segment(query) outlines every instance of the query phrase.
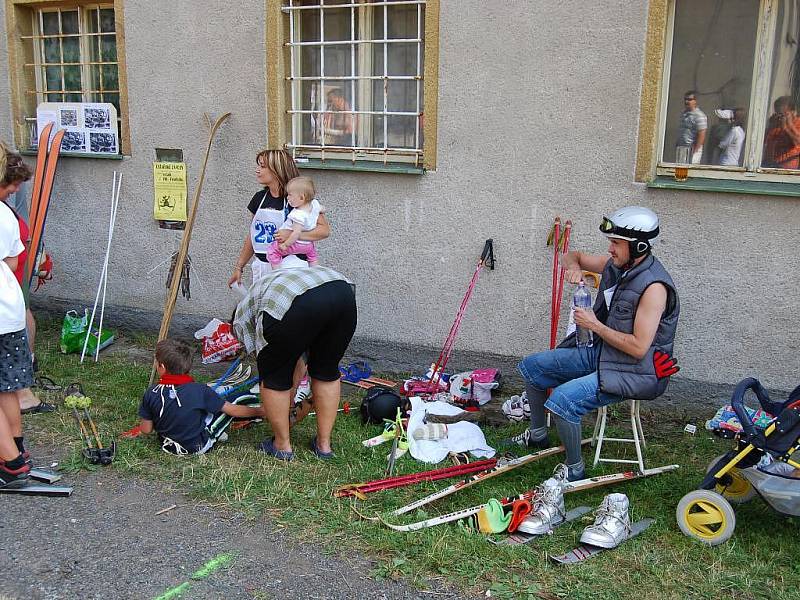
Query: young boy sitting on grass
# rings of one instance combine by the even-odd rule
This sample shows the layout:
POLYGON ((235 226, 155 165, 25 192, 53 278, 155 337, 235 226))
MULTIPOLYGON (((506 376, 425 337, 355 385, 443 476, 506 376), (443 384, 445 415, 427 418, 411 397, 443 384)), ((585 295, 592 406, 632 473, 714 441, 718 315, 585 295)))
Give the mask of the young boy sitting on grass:
POLYGON ((189 454, 201 454, 209 451, 222 434, 221 430, 215 433, 210 432, 207 427, 220 412, 232 417, 245 418, 260 418, 264 416, 260 406, 247 406, 230 403, 222 399, 216 392, 206 385, 194 382, 188 373, 192 364, 192 348, 185 343, 171 339, 166 339, 157 343, 155 355, 159 382, 144 393, 139 409, 141 433, 147 434, 156 430, 165 452, 182 455, 189 454))

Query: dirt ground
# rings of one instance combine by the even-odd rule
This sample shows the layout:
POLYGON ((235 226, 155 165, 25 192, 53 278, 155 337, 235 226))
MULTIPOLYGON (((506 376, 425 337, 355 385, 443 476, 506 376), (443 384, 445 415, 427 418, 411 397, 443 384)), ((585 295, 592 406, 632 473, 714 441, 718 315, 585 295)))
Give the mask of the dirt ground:
MULTIPOLYGON (((266 519, 248 520, 241 515, 221 513, 221 509, 195 502, 161 484, 120 477, 100 468, 96 472, 65 476, 61 483, 75 487, 71 498, 3 495, 0 533, 0 598, 49 600, 126 598, 259 599, 274 598, 339 599, 360 597, 374 599, 451 598, 464 597, 445 589, 418 590, 406 584, 370 578, 371 564, 361 556, 332 557, 277 528, 266 519), (231 554, 231 561, 202 578, 192 579, 192 575, 216 558, 231 554), (188 581, 180 596, 167 593, 188 581), (154 513, 174 505, 178 506, 158 516, 154 513)), ((36 447, 33 452, 45 462, 56 458, 54 451, 36 447)))

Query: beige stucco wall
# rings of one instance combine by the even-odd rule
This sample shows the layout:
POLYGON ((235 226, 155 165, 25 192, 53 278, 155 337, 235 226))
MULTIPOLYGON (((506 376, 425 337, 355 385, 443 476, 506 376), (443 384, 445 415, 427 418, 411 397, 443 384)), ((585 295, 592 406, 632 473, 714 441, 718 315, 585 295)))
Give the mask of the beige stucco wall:
MULTIPOLYGON (((676 350, 685 378, 732 383, 747 375, 758 375, 769 388, 796 386, 800 335, 795 273, 800 253, 800 199, 652 190, 633 182, 647 3, 612 0, 579 3, 520 0, 489 2, 467 0, 441 3, 438 170, 420 177, 346 172, 312 172, 333 224, 333 236, 319 245, 323 262, 350 276, 357 284, 360 314, 357 336, 437 347, 444 341, 486 238, 494 237, 498 270, 482 274, 462 327, 456 347, 515 356, 547 346, 552 255, 544 243, 554 215, 574 219, 572 247, 604 253, 606 244, 596 229, 601 215, 622 204, 640 203, 660 213, 663 231, 656 252, 672 272, 681 294, 683 312, 676 350)), ((232 112, 212 153, 190 251, 195 269, 191 302, 179 299, 178 312, 226 318, 236 299, 224 286, 247 228, 245 205, 254 192, 254 154, 266 138, 263 2, 206 2, 201 12, 188 0, 157 4, 130 0, 125 9, 132 156, 121 162, 64 158, 45 237, 57 263, 56 278, 43 293, 92 303, 105 246, 109 190, 114 168, 125 174, 110 269, 108 302, 160 312, 163 303, 166 266, 155 268, 178 246, 177 234, 158 229, 152 217, 152 165, 154 147, 183 147, 189 167, 191 195, 205 146, 202 112, 232 112)), ((11 135, 7 76, 0 78, 0 138, 11 135)), ((0 64, 7 65, 5 38, 0 38, 0 64)))

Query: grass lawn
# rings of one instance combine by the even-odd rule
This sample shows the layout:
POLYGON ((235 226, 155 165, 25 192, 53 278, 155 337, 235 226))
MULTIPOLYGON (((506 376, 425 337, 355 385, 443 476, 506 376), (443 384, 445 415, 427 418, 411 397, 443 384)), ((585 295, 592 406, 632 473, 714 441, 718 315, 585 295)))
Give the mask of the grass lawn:
MULTIPOLYGON (((560 554, 575 546, 590 516, 557 529, 553 535, 525 546, 499 547, 489 543, 485 537, 452 523, 413 533, 400 533, 358 518, 351 508, 351 500, 331 498, 331 490, 341 484, 383 478, 389 444, 367 450, 359 442, 380 432, 378 427, 362 427, 356 412, 338 419, 333 437, 337 456, 331 463, 317 460, 306 447, 314 432, 313 417, 300 424, 292 434, 297 458, 291 465, 278 462, 255 451, 255 446, 266 434, 266 425, 231 433, 231 439, 206 456, 180 459, 163 454, 154 439, 117 440, 117 457, 112 467, 119 474, 169 481, 189 495, 214 505, 231 506, 254 516, 264 514, 295 532, 299 538, 317 542, 334 553, 358 553, 376 559, 376 577, 406 578, 423 587, 436 578, 467 592, 501 598, 647 599, 652 598, 800 598, 800 552, 797 545, 800 519, 779 516, 758 499, 737 509, 737 530, 729 543, 710 549, 683 536, 675 523, 675 507, 682 496, 698 484, 709 461, 729 448, 731 443, 714 438, 700 426, 695 437, 683 433, 684 422, 648 411, 643 414, 648 467, 678 463, 680 470, 627 484, 567 495, 567 509, 580 505, 596 507, 607 492, 624 491, 631 498, 632 518, 654 517, 657 522, 639 537, 582 564, 560 567, 548 561, 547 554, 560 554)), ((114 437, 136 424, 136 410, 150 373, 150 361, 115 354, 80 366, 77 356, 58 353, 58 324, 42 322, 36 348, 41 372, 63 385, 79 380, 94 401, 94 414, 104 437, 114 437)), ((404 517, 407 523, 528 490, 547 478, 558 461, 554 458, 527 466, 455 494, 404 517)), ((79 437, 68 412, 62 408, 58 413, 25 419, 26 434, 38 443, 70 449, 61 466, 74 472, 87 467, 81 459, 79 437)), ((452 479, 371 494, 357 509, 364 514, 387 511, 453 483, 452 479)), ((484 429, 490 445, 521 429, 521 425, 484 429)), ((398 459, 398 475, 437 467, 418 463, 408 456, 398 459)), ((131 335, 123 343, 151 348, 155 338, 131 335)), ((351 403, 358 404, 361 390, 343 385, 351 403)), ((588 473, 615 472, 611 465, 588 473)))

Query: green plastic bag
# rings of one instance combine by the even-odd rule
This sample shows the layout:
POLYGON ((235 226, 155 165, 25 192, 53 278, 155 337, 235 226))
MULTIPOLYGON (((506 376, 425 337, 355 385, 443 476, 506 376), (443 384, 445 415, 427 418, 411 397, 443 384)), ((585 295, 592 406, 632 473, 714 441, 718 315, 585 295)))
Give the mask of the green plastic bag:
MULTIPOLYGON (((79 316, 77 311, 68 311, 65 315, 62 325, 60 341, 60 349, 62 353, 78 353, 82 352, 88 328, 89 318, 89 310, 85 309, 83 316, 79 316)), ((97 351, 98 337, 98 332, 95 328, 89 338, 86 352, 91 355, 97 351)), ((100 345, 101 350, 111 344, 114 339, 114 333, 105 329, 101 334, 100 345)))

